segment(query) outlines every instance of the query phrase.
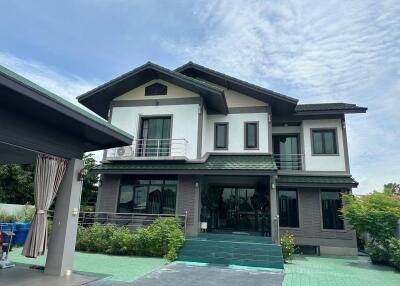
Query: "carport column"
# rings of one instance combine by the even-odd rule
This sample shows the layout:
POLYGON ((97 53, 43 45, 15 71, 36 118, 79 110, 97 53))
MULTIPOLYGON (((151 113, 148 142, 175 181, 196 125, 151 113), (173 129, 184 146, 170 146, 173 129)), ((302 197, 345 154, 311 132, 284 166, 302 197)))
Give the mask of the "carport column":
POLYGON ((272 238, 276 243, 279 239, 279 225, 278 206, 278 202, 276 186, 276 176, 272 175, 274 176, 270 176, 270 205, 271 225, 271 236, 272 238))
POLYGON ((71 159, 59 189, 56 200, 55 214, 53 220, 53 224, 51 236, 49 242, 49 246, 46 263, 45 272, 47 274, 63 276, 68 270, 72 270, 73 258, 75 247, 80 203, 82 187, 82 182, 78 179, 79 173, 83 168, 83 164, 82 160, 76 159, 71 159))

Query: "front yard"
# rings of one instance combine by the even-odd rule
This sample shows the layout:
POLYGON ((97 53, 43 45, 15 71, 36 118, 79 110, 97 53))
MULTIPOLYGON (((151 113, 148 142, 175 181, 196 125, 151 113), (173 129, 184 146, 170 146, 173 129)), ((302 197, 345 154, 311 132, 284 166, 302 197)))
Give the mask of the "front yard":
POLYGON ((295 256, 294 260, 289 264, 285 264, 285 271, 284 286, 316 286, 320 285, 329 286, 370 286, 396 286, 400 285, 400 273, 390 267, 374 265, 370 262, 368 257, 337 257, 299 256, 295 256))
MULTIPOLYGON (((334 257, 300 256, 296 255, 294 259, 290 263, 285 265, 283 286, 317 286, 321 285, 328 286, 377 286, 396 286, 400 285, 400 272, 398 272, 391 267, 380 266, 371 264, 368 257, 334 257)), ((109 280, 117 281, 132 282, 150 273, 159 269, 168 263, 166 260, 159 258, 153 258, 129 256, 117 256, 80 252, 76 252, 74 259, 74 270, 85 275, 92 275, 109 280)), ((41 257, 37 259, 24 258, 21 254, 21 248, 15 248, 10 254, 10 260, 22 264, 31 264, 44 265, 45 261, 45 257, 41 257)), ((249 268, 247 271, 254 272, 259 270, 249 268)), ((228 271, 221 271, 220 276, 224 273, 228 271)), ((208 267, 214 268, 217 266, 209 266, 208 267)), ((229 276, 224 278, 229 280, 229 276)))
MULTIPOLYGON (((82 273, 84 275, 101 277, 109 280, 131 282, 136 280, 141 277, 150 273, 168 263, 167 260, 160 258, 139 257, 127 256, 117 256, 101 254, 80 252, 76 252, 74 256, 74 271, 82 273)), ((42 256, 36 259, 27 258, 21 255, 22 248, 15 248, 11 253, 10 251, 9 259, 15 263, 26 264, 45 265, 45 256, 42 256)))

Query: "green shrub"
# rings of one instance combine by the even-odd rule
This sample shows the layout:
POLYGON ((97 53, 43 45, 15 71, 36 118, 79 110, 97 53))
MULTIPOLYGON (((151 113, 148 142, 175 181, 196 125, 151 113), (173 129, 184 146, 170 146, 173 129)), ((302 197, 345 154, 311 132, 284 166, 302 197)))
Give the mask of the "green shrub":
POLYGON ((22 209, 18 210, 13 213, 8 213, 4 211, 0 211, 0 222, 10 223, 21 222, 31 222, 32 218, 35 213, 36 209, 28 206, 29 205, 25 205, 22 209))
POLYGON ((145 228, 140 228, 135 235, 127 227, 117 227, 110 225, 103 225, 96 223, 90 227, 85 227, 79 226, 77 235, 76 250, 122 255, 136 255, 158 257, 165 257, 171 261, 176 259, 177 253, 183 244, 184 240, 184 236, 181 227, 181 220, 174 218, 159 218, 152 224, 145 228))
POLYGON ((285 262, 292 258, 292 257, 295 252, 295 246, 294 235, 289 233, 285 233, 281 236, 280 241, 280 242, 282 249, 283 258, 285 262))
POLYGON ((175 260, 178 252, 184 241, 184 236, 181 229, 181 220, 176 218, 158 218, 153 224, 146 228, 139 229, 135 236, 135 242, 136 250, 139 255, 161 257, 165 257, 169 260, 175 260))
POLYGON ((370 256, 372 263, 377 264, 389 265, 390 259, 390 254, 388 249, 380 244, 375 242, 370 242, 367 247, 367 251, 370 256))
POLYGON ((390 261, 393 266, 398 270, 400 270, 400 239, 398 238, 392 238, 389 242, 390 261))

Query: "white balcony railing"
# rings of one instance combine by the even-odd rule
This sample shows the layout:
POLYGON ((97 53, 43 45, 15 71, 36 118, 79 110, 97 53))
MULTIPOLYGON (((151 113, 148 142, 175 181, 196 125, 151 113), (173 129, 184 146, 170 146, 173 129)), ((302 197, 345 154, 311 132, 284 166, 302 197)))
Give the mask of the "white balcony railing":
POLYGON ((278 169, 281 170, 303 170, 304 162, 304 155, 302 154, 274 154, 274 159, 278 169))
POLYGON ((137 139, 133 141, 132 145, 128 146, 114 148, 106 150, 106 160, 122 160, 155 159, 182 159, 186 158, 187 148, 188 141, 184 139, 137 139))

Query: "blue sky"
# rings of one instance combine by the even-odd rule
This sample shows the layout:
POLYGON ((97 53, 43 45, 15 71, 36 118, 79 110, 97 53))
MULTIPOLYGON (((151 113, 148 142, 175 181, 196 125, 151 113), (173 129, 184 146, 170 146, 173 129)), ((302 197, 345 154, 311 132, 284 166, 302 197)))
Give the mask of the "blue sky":
POLYGON ((375 189, 380 190, 385 182, 400 181, 400 59, 400 2, 396 0, 376 1, 263 1, 254 0, 238 1, 224 0, 166 1, 106 0, 22 1, 3 1, 0 5, 0 63, 74 102, 76 96, 149 60, 169 68, 174 68, 190 60, 299 99, 301 103, 328 102, 347 102, 369 107, 368 114, 347 115, 347 124, 352 174, 361 183, 355 193, 366 193, 375 189))

